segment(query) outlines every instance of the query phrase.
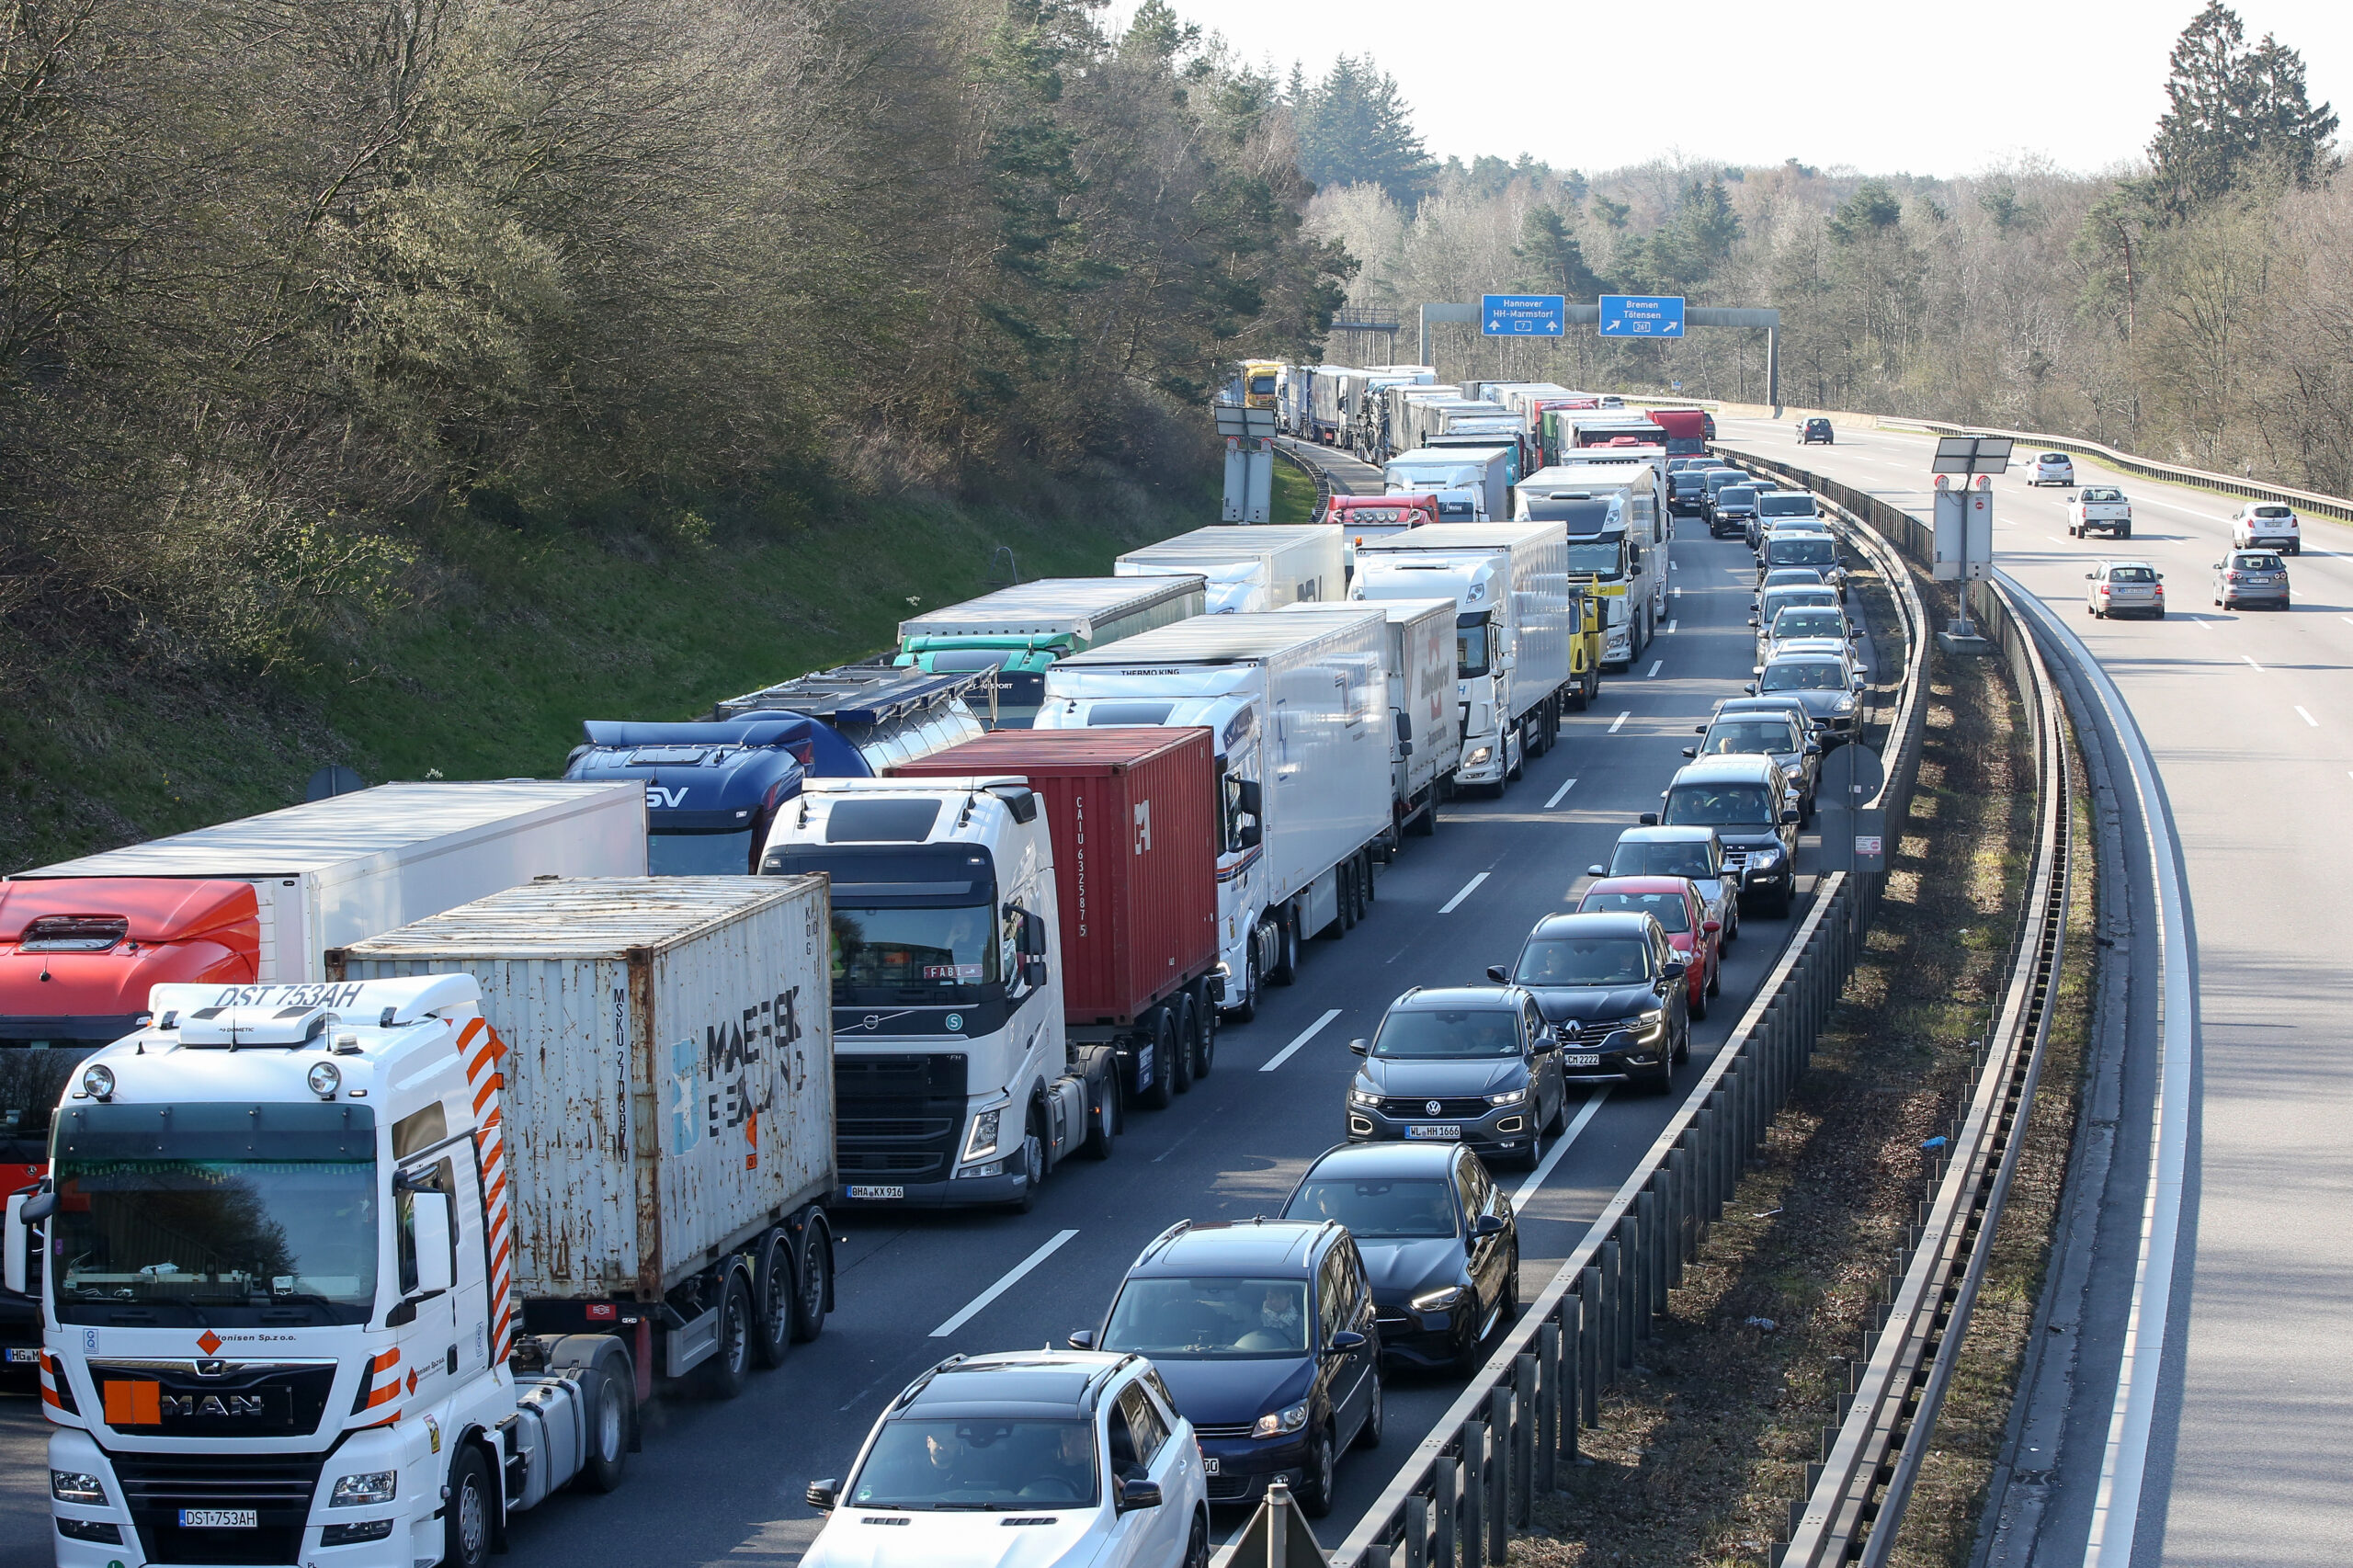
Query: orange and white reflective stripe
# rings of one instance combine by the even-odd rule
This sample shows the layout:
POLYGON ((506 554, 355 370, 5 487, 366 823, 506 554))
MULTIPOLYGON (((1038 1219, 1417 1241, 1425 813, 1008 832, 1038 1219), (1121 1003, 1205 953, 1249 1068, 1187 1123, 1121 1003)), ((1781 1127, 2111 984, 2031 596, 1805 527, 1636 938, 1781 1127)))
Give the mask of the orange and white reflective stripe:
POLYGON ((369 1365, 369 1389, 358 1415, 371 1412, 398 1399, 403 1392, 402 1381, 395 1375, 380 1383, 376 1381, 395 1370, 401 1359, 401 1350, 396 1346, 373 1357, 369 1365))
POLYGON ((40 1389, 44 1415, 52 1410, 63 1411, 64 1404, 58 1392, 58 1379, 63 1375, 54 1358, 44 1348, 39 1354, 39 1374, 40 1389))
POLYGON ((507 1048, 483 1018, 471 1020, 458 1036, 457 1050, 464 1064, 479 1125, 474 1136, 483 1190, 484 1224, 489 1264, 488 1295, 492 1328, 491 1359, 493 1366, 506 1359, 513 1324, 512 1293, 513 1250, 502 1108, 496 1097, 505 1082, 497 1065, 507 1048))

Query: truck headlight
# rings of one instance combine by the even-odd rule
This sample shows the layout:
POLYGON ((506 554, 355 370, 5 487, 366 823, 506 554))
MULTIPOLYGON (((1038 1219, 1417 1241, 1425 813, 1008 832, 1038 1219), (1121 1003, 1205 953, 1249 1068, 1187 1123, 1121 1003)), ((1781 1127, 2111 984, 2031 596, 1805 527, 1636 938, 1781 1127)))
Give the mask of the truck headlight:
POLYGON ((377 1505, 394 1501, 398 1479, 396 1470, 342 1475, 333 1485, 328 1506, 357 1506, 377 1505))
POLYGON ((1415 1312, 1421 1313, 1449 1311, 1458 1304, 1465 1294, 1461 1286, 1453 1286, 1425 1293, 1412 1299, 1410 1304, 1415 1312))
POLYGON ((52 1498, 82 1505, 104 1506, 108 1499, 102 1481, 95 1474, 52 1469, 51 1472, 52 1498))
POLYGON ((1640 1027, 1636 1038, 1646 1042, 1658 1039, 1663 1033, 1665 1028, 1665 1014, 1664 1009, 1650 1009, 1640 1015, 1640 1027))
POLYGON ((1269 1437, 1297 1432, 1306 1424, 1309 1403, 1302 1402, 1284 1409, 1262 1415, 1256 1422, 1252 1435, 1256 1437, 1269 1437))
POLYGON ((978 1112, 973 1115, 962 1159, 967 1162, 983 1159, 994 1153, 997 1148, 1002 1107, 978 1112))
POLYGON ((1469 765, 1477 766, 1486 764, 1492 754, 1492 748, 1484 744, 1474 749, 1465 760, 1469 765))
POLYGON ((1521 1088, 1485 1096, 1491 1106, 1506 1106, 1519 1103, 1527 1097, 1527 1089, 1521 1088))

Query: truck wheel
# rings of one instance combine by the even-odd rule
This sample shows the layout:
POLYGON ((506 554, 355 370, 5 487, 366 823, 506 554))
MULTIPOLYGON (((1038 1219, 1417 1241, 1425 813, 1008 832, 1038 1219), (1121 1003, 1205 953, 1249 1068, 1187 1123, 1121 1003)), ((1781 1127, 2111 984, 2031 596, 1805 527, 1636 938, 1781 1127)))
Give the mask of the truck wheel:
POLYGON ((790 1336, 794 1342, 804 1343, 816 1339, 822 1332, 831 1302, 833 1283, 830 1233, 824 1220, 813 1215, 804 1226, 793 1273, 794 1281, 790 1336))
POLYGON ((587 1456, 582 1469, 573 1483, 577 1489, 607 1494, 618 1489, 625 1476, 630 1434, 634 1424, 633 1392, 600 1367, 585 1372, 580 1381, 587 1405, 587 1456))
POLYGON ((1286 903, 1275 916, 1276 959, 1267 976, 1271 984, 1288 986, 1295 983, 1299 971, 1300 949, 1299 913, 1295 903, 1286 903))
POLYGON ((1149 1083, 1141 1085, 1138 1097, 1141 1104, 1151 1109, 1166 1109, 1172 1101, 1173 1065, 1170 1060, 1173 1031, 1164 1007, 1154 1009, 1139 1021, 1151 1041, 1152 1077, 1149 1083))
POLYGON ((1180 1095, 1189 1093, 1194 1080, 1197 1022, 1193 999, 1189 994, 1182 994, 1168 1003, 1172 1023, 1169 1037, 1169 1059, 1172 1064, 1171 1081, 1174 1092, 1180 1095))
POLYGON ((1218 1027, 1218 1010, 1208 999, 1205 989, 1197 981, 1193 1005, 1194 1030, 1194 1074, 1197 1079, 1207 1078, 1213 1069, 1218 1027))
POLYGON ((1521 779, 1524 776, 1527 749, 1526 728, 1523 724, 1515 727, 1504 736, 1509 758, 1504 778, 1497 784, 1497 794, 1500 799, 1506 784, 1521 779), (1516 740, 1518 744, 1514 747, 1511 743, 1516 740))
POLYGON ((792 1337, 795 1293, 790 1237, 779 1227, 773 1227, 762 1236, 756 1252, 753 1293, 756 1310, 751 1347, 754 1359, 762 1369, 772 1369, 781 1364, 792 1337))
POLYGON ((1258 996, 1262 984, 1264 926, 1263 923, 1255 930, 1245 947, 1245 975, 1242 996, 1237 1005, 1231 1009, 1238 1023, 1248 1024, 1256 1017, 1258 996))
POLYGON ((453 1461, 445 1509, 445 1543, 443 1562, 449 1568, 485 1568, 492 1551, 494 1507, 489 1467, 476 1446, 470 1442, 460 1445, 453 1461))
POLYGON ((1080 1152, 1089 1159, 1102 1161, 1110 1158, 1119 1128, 1120 1086, 1118 1074, 1115 1070, 1096 1079, 1089 1079, 1097 1095, 1091 1109, 1089 1131, 1080 1146, 1080 1152))
POLYGON ((717 1349, 701 1366, 701 1393, 709 1399, 733 1399, 743 1393, 751 1367, 756 1319, 752 1295, 741 1270, 730 1267, 717 1311, 717 1349))

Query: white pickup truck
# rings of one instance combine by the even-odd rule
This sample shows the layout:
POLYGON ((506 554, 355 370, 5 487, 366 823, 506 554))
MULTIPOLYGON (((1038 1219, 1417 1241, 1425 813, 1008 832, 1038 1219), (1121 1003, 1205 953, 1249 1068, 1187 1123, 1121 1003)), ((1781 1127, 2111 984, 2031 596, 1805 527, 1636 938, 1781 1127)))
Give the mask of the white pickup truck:
POLYGON ((2131 506, 2121 489, 2111 486, 2086 486, 2069 506, 2068 532, 2071 537, 2086 538, 2096 529, 2114 538, 2128 539, 2131 536, 2131 506))

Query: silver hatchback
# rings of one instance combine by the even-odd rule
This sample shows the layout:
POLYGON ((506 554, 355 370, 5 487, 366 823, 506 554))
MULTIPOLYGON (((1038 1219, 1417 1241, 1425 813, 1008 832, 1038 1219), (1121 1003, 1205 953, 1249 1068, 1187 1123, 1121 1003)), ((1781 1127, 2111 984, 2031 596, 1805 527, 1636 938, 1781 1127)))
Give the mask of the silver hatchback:
POLYGON ((2086 612, 2098 619, 2113 615, 2144 615, 2162 619, 2165 612, 2162 575, 2144 561, 2103 561, 2085 575, 2089 585, 2086 591, 2086 612))
POLYGON ((2289 573, 2280 556, 2272 551, 2235 550, 2215 563, 2212 592, 2214 604, 2229 611, 2245 603, 2272 604, 2284 610, 2291 605, 2289 573))

